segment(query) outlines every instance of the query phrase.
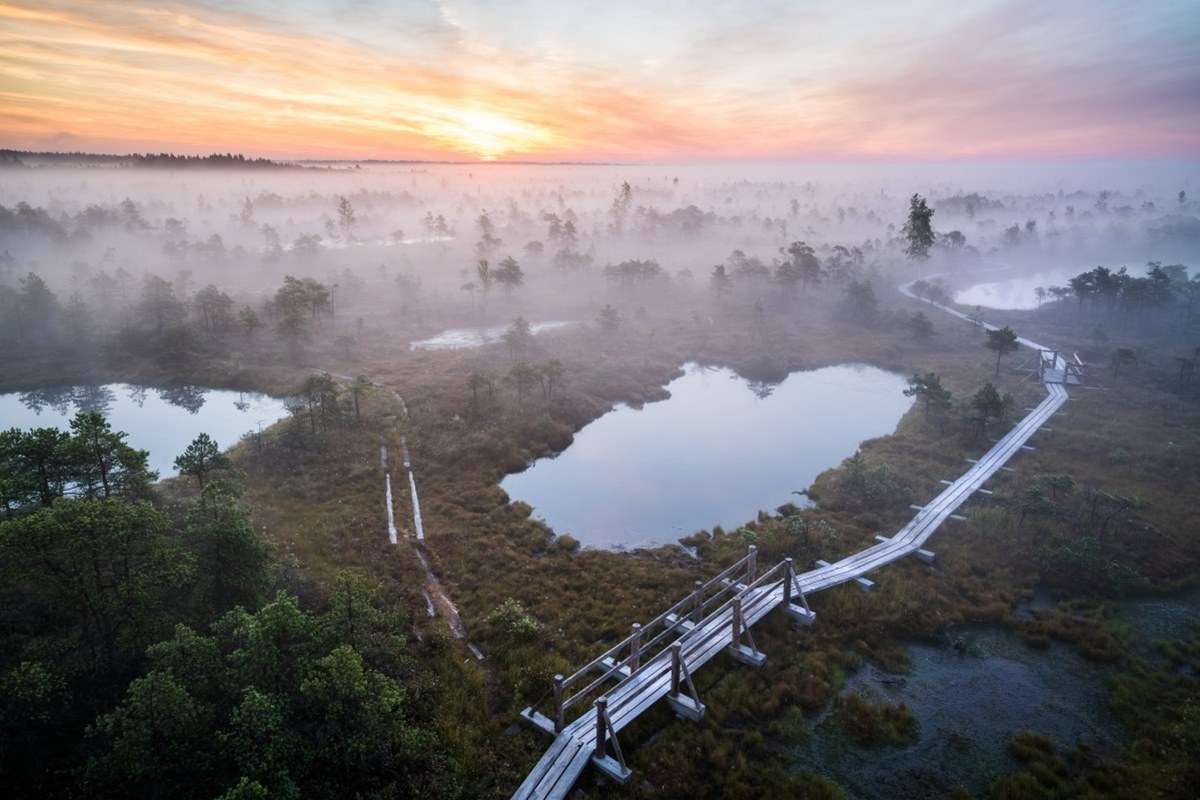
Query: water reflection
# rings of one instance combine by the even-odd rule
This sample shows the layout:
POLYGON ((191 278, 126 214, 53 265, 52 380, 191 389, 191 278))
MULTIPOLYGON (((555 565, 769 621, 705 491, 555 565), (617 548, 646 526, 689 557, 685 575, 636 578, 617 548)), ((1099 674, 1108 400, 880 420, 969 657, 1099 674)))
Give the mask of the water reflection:
MULTIPOLYGON (((410 346, 412 350, 438 350, 477 347, 498 342, 509 327, 508 325, 489 327, 455 328, 445 330, 429 338, 412 342, 410 346)), ((530 332, 535 335, 542 332, 561 328, 576 324, 570 321, 546 321, 530 323, 530 332)))
POLYGON ((174 474, 173 459, 201 432, 209 433, 223 448, 235 445, 242 435, 286 416, 285 400, 279 398, 186 385, 163 388, 121 384, 94 385, 46 387, 22 393, 0 394, 0 428, 55 427, 67 431, 71 418, 79 411, 96 411, 106 415, 114 429, 127 432, 130 446, 150 451, 150 467, 165 476, 174 474))
POLYGON ((207 390, 196 386, 184 384, 157 390, 159 397, 172 405, 185 409, 190 413, 195 414, 203 407, 207 390))
POLYGON ((85 386, 76 387, 73 397, 73 405, 79 410, 99 413, 107 415, 110 407, 116 397, 114 393, 109 387, 101 385, 85 386))
POLYGON ((1086 270, 1082 267, 1060 267, 973 285, 954 293, 955 302, 965 305, 985 307, 999 309, 1020 310, 1036 308, 1039 304, 1038 288, 1046 289, 1056 286, 1065 286, 1071 278, 1086 270))
POLYGON ((904 377, 869 366, 847 365, 794 373, 778 383, 745 380, 726 369, 707 369, 688 364, 684 375, 667 385, 671 398, 636 409, 622 406, 586 426, 559 456, 540 460, 524 472, 506 477, 501 485, 513 499, 525 501, 558 533, 570 533, 589 546, 628 547, 665 543, 716 523, 730 528, 753 518, 759 509, 773 509, 796 498, 792 491, 808 487, 819 473, 853 454, 862 440, 892 432, 911 401, 903 396, 904 377))

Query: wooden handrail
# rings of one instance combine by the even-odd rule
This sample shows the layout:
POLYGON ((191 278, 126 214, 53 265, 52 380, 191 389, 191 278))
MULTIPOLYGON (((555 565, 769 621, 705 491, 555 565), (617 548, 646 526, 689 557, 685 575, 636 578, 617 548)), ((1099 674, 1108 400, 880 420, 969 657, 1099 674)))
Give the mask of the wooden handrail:
MULTIPOLYGON (((594 692, 614 675, 622 674, 627 667, 631 674, 643 665, 641 657, 671 634, 680 630, 686 618, 681 612, 695 604, 697 597, 702 597, 709 589, 756 562, 756 548, 751 546, 748 553, 737 561, 700 585, 685 597, 626 637, 622 639, 567 677, 555 681, 555 720, 561 720, 566 710, 578 701, 594 692), (599 676, 582 688, 569 695, 565 691, 602 665, 606 666, 599 676), (643 639, 656 626, 663 625, 673 613, 677 618, 648 640, 643 639), (618 654, 627 649, 626 656, 618 658, 618 654), (606 659, 613 659, 613 663, 605 664, 606 659), (637 653, 632 649, 636 641, 637 653)), ((705 609, 715 600, 737 587, 737 581, 724 585, 699 606, 702 617, 705 609)))

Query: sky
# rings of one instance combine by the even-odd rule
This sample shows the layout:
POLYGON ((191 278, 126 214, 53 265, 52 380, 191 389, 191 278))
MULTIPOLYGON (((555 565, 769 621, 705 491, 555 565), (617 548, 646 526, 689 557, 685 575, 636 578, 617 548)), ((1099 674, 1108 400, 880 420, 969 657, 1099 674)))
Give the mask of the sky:
POLYGON ((826 159, 1193 158, 1200 154, 1200 9, 1197 0, 1043 0, 710 2, 675 0, 411 0, 107 0, 0 0, 0 147, 101 152, 237 152, 272 157, 476 160, 665 161, 826 159))

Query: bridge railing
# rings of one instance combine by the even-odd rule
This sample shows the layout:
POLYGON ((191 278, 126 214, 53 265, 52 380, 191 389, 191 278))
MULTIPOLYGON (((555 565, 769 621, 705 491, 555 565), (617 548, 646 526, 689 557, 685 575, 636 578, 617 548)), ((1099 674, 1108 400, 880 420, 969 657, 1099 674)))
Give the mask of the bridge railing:
MULTIPOLYGON (((568 710, 580 701, 593 694, 613 678, 624 679, 639 668, 643 660, 657 654, 671 637, 683 634, 707 615, 708 609, 723 598, 757 577, 757 549, 752 545, 746 555, 707 581, 697 581, 692 592, 646 623, 634 623, 630 634, 607 649, 569 676, 555 675, 553 681, 553 730, 558 733, 564 727, 568 710), (600 675, 585 684, 587 677, 598 671, 600 675)), ((531 720, 538 716, 535 705, 526 709, 525 716, 531 720)))
MULTIPOLYGON (((698 621, 696 628, 691 628, 670 648, 664 648, 645 662, 648 669, 657 657, 676 660, 680 658, 677 647, 681 645, 691 651, 701 650, 715 640, 728 636, 734 645, 738 644, 742 634, 749 628, 745 617, 754 612, 760 604, 770 602, 775 586, 781 583, 784 587, 783 601, 785 605, 800 592, 791 558, 786 558, 767 571, 743 584, 731 584, 735 589, 733 596, 698 621), (727 612, 731 613, 729 625, 703 625, 706 620, 720 617, 727 612)), ((610 717, 618 717, 621 706, 628 702, 641 702, 635 695, 623 695, 619 690, 639 676, 634 671, 595 702, 603 702, 604 709, 610 717), (613 697, 625 699, 613 701, 613 697)))

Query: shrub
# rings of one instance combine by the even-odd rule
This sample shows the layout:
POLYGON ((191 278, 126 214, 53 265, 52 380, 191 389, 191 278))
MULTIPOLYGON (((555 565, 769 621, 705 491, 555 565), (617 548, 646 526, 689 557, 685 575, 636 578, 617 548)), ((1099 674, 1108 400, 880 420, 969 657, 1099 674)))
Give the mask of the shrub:
POLYGON ((541 629, 540 623, 530 615, 518 601, 509 597, 488 615, 486 622, 500 637, 511 640, 530 640, 536 637, 541 629))

